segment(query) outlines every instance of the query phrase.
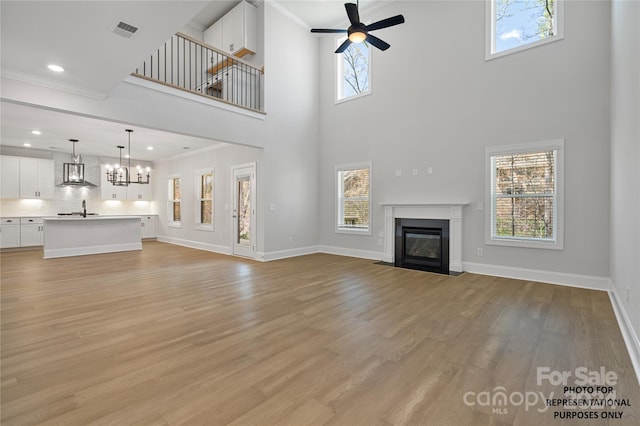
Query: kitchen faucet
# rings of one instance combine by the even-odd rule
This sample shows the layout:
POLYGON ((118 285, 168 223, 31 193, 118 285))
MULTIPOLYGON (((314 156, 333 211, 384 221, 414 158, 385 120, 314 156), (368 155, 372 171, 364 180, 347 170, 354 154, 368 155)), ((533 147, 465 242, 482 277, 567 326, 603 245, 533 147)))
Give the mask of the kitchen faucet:
POLYGON ((86 201, 84 200, 82 200, 83 217, 86 218, 87 215, 86 210, 86 201))

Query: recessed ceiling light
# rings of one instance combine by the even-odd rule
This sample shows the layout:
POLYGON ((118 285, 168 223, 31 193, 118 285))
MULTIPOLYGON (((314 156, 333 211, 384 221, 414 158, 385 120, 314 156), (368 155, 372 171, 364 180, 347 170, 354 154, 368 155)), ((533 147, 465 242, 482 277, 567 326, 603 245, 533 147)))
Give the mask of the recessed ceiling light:
POLYGON ((147 149, 147 150, 152 151, 154 148, 152 146, 148 146, 147 149))
POLYGON ((23 146, 26 147, 31 147, 31 144, 29 143, 23 143, 23 146))
POLYGON ((48 67, 49 70, 56 72, 63 72, 64 70, 64 68, 58 65, 54 64, 49 64, 48 67))
POLYGON ((42 133, 41 131, 37 130, 32 130, 32 132, 31 133, 35 135, 41 135, 42 133))

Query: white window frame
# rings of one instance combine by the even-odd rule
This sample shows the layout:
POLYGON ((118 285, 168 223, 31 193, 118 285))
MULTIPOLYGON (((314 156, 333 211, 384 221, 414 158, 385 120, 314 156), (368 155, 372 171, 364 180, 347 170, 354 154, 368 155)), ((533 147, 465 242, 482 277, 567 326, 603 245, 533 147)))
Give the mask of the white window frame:
POLYGON ((486 179, 485 183, 486 193, 486 199, 485 204, 486 208, 485 243, 489 245, 495 245, 515 247, 560 250, 564 250, 564 139, 551 140, 486 148, 486 159, 485 168, 486 179), (496 156, 541 152, 555 150, 555 186, 553 239, 540 239, 520 237, 507 237, 495 235, 495 203, 493 162, 492 158, 496 156))
POLYGON ((177 228, 182 228, 182 221, 175 221, 173 217, 173 203, 177 201, 180 203, 180 214, 181 220, 183 214, 182 203, 182 199, 183 185, 180 173, 167 176, 168 189, 167 196, 167 223, 168 227, 177 228), (180 179, 180 192, 181 198, 178 200, 173 199, 173 179, 180 179))
POLYGON ((195 229, 206 231, 214 231, 214 208, 215 186, 215 177, 213 168, 207 168, 195 170, 195 229), (203 224, 201 221, 201 201, 210 199, 203 199, 201 191, 201 177, 208 174, 212 175, 212 197, 210 200, 212 205, 211 214, 211 224, 203 224))
MULTIPOLYGON (((334 69, 336 73, 334 81, 335 87, 334 93, 335 95, 335 104, 338 104, 350 101, 371 95, 372 91, 372 64, 373 50, 369 44, 368 53, 368 87, 367 91, 347 97, 341 97, 343 89, 343 82, 344 78, 343 71, 344 61, 343 54, 334 54, 335 60, 335 64, 334 69)), ((344 36, 336 38, 336 48, 340 46, 348 37, 344 36)))
POLYGON ((336 233, 358 235, 372 235, 372 214, 371 210, 372 188, 372 172, 371 161, 367 161, 365 162, 361 162, 337 165, 335 166, 334 175, 335 204, 334 208, 335 216, 334 220, 336 233), (363 169, 365 168, 369 169, 369 183, 368 212, 369 222, 367 228, 354 228, 342 226, 341 227, 342 219, 341 215, 344 215, 343 207, 343 200, 341 196, 341 186, 342 182, 338 179, 338 172, 359 169, 363 169))
POLYGON ((490 60, 526 50, 564 39, 564 6, 565 0, 555 0, 555 26, 554 24, 555 34, 552 36, 516 47, 498 52, 495 51, 496 24, 494 19, 495 15, 494 11, 495 9, 496 0, 485 0, 485 60, 490 60))

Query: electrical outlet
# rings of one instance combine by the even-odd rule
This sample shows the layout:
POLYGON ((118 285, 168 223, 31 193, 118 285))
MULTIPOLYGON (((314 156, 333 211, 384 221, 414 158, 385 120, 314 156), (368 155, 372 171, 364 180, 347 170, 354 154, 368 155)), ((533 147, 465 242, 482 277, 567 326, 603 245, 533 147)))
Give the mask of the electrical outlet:
POLYGON ((627 303, 629 303, 630 293, 630 287, 626 287, 626 294, 625 298, 627 303))
POLYGON ((412 170, 412 174, 415 176, 419 175, 418 174, 418 170, 419 169, 415 168, 412 170))
POLYGON ((483 257, 483 248, 477 248, 477 256, 479 257, 483 257))
POLYGON ((400 177, 402 175, 402 171, 401 169, 397 169, 395 172, 395 176, 398 177, 400 177))
POLYGON ((483 202, 477 202, 477 210, 483 210, 483 202))
POLYGON ((294 238, 293 236, 289 236, 288 239, 289 243, 293 243, 294 239, 294 238))
POLYGON ((432 167, 428 167, 427 169, 427 173, 430 175, 434 174, 433 173, 433 169, 432 167))

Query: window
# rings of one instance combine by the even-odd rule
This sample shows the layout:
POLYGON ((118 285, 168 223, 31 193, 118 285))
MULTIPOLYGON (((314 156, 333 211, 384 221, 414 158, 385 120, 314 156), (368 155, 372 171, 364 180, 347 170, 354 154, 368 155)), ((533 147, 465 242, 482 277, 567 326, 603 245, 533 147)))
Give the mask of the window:
POLYGON ((180 175, 174 175, 169 177, 168 182, 168 226, 173 227, 181 227, 181 180, 180 175))
POLYGON ((208 230, 213 230, 213 169, 204 169, 196 171, 196 225, 197 229, 208 230))
POLYGON ((523 50, 543 44, 562 39, 564 30, 563 25, 564 0, 488 0, 487 5, 487 33, 486 60, 523 50))
POLYGON ((487 180, 489 188, 487 234, 487 244, 492 244, 536 248, 563 249, 563 170, 564 144, 563 140, 555 140, 487 149, 487 180))
MULTIPOLYGON (((364 43, 353 43, 341 54, 336 55, 337 72, 336 77, 337 85, 336 102, 338 102, 367 95, 371 93, 370 88, 371 65, 370 50, 368 44, 364 43)), ((346 39, 346 36, 338 40, 337 46, 341 45, 346 39)))
POLYGON ((357 164, 336 166, 337 208, 337 225, 336 232, 366 234, 370 234, 370 172, 371 168, 370 163, 361 163, 357 164))

